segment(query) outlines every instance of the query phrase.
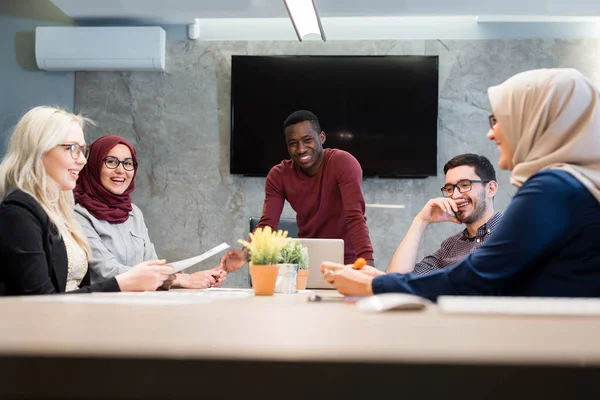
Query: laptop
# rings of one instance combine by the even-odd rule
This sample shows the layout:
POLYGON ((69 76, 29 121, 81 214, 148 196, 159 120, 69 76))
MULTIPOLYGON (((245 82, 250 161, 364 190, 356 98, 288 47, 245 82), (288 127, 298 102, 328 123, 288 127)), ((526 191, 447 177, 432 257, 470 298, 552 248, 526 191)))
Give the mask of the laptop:
POLYGON ((343 239, 302 238, 299 239, 301 244, 307 247, 309 258, 309 274, 306 289, 334 289, 334 287, 325 281, 320 271, 321 262, 327 261, 342 264, 344 263, 344 243, 343 239))

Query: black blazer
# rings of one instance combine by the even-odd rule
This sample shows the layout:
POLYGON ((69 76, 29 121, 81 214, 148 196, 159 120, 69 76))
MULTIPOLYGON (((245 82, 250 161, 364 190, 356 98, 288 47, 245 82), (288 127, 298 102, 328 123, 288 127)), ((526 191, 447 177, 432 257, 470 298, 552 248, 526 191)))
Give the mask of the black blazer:
MULTIPOLYGON (((36 200, 27 193, 17 190, 8 195, 0 205, 0 295, 13 295, 46 294, 65 292, 68 268, 68 259, 65 245, 63 240, 58 233, 58 229, 50 220, 47 214, 36 200)), ((80 288, 69 293, 102 292, 110 292, 121 291, 115 278, 111 278, 98 284, 90 285, 89 269, 81 283, 80 288)))

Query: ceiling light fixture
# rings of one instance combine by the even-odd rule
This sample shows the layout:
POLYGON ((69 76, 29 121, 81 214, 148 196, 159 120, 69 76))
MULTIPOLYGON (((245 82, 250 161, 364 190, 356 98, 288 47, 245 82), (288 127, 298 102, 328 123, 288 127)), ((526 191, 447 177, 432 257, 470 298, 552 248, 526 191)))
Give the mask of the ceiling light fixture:
POLYGON ((300 42, 302 42, 302 38, 310 34, 315 34, 321 37, 323 41, 327 41, 313 0, 283 0, 297 35, 300 42))

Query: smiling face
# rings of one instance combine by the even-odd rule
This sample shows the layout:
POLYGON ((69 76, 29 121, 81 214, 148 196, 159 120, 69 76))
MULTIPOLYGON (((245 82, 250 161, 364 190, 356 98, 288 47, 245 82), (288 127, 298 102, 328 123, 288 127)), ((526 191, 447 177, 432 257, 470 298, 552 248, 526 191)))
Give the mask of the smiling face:
MULTIPOLYGON (((63 146, 57 146, 42 156, 42 162, 46 171, 50 178, 54 180, 62 191, 71 190, 75 188, 79 173, 86 163, 86 159, 82 151, 79 155, 77 159, 73 159, 70 148, 63 146)), ((77 122, 71 122, 68 127, 66 136, 61 144, 79 144, 81 147, 85 145, 83 130, 77 122)))
MULTIPOLYGON (((460 193, 456 187, 451 198, 457 203, 458 209, 456 216, 462 223, 469 224, 477 221, 485 216, 491 204, 491 198, 488 197, 490 194, 487 189, 488 184, 485 183, 473 182, 470 192, 460 193)), ((463 165, 448 170, 445 177, 445 184, 457 184, 459 181, 467 179, 472 181, 482 180, 475 172, 475 168, 468 165, 463 165)))
POLYGON ((493 127, 488 131, 487 138, 490 140, 495 141, 498 149, 500 158, 499 157, 498 165, 501 169, 508 170, 512 170, 514 166, 513 163, 513 151, 509 144, 499 123, 496 121, 493 127))
MULTIPOLYGON (((116 169, 109 169, 104 161, 102 161, 101 175, 100 178, 102 186, 108 191, 116 195, 122 194, 130 185, 135 174, 135 170, 129 171, 125 170, 121 162, 116 169)), ((130 150, 125 144, 116 144, 109 152, 105 158, 113 157, 120 161, 132 160, 132 155, 130 150)))
POLYGON ((305 121, 289 126, 285 129, 286 140, 289 154, 292 160, 297 163, 300 167, 307 175, 312 176, 316 174, 322 162, 323 156, 323 144, 325 141, 325 132, 316 132, 310 121, 305 121))

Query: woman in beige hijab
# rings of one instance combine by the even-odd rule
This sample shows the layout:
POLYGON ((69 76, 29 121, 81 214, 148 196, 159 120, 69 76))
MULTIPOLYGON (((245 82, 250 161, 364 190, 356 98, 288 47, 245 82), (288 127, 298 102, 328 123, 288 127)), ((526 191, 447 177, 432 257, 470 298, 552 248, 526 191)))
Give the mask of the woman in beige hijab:
POLYGON ((326 279, 345 295, 367 295, 388 292, 410 293, 435 300, 439 295, 474 295, 600 297, 600 242, 594 238, 600 227, 600 97, 598 88, 575 69, 541 69, 517 74, 500 85, 489 88, 488 93, 492 109, 488 138, 496 143, 500 153, 499 168, 511 170, 511 183, 519 188, 494 233, 478 250, 451 267, 425 275, 399 274, 377 275, 370 266, 358 271, 348 266, 326 263, 320 268, 326 279))

